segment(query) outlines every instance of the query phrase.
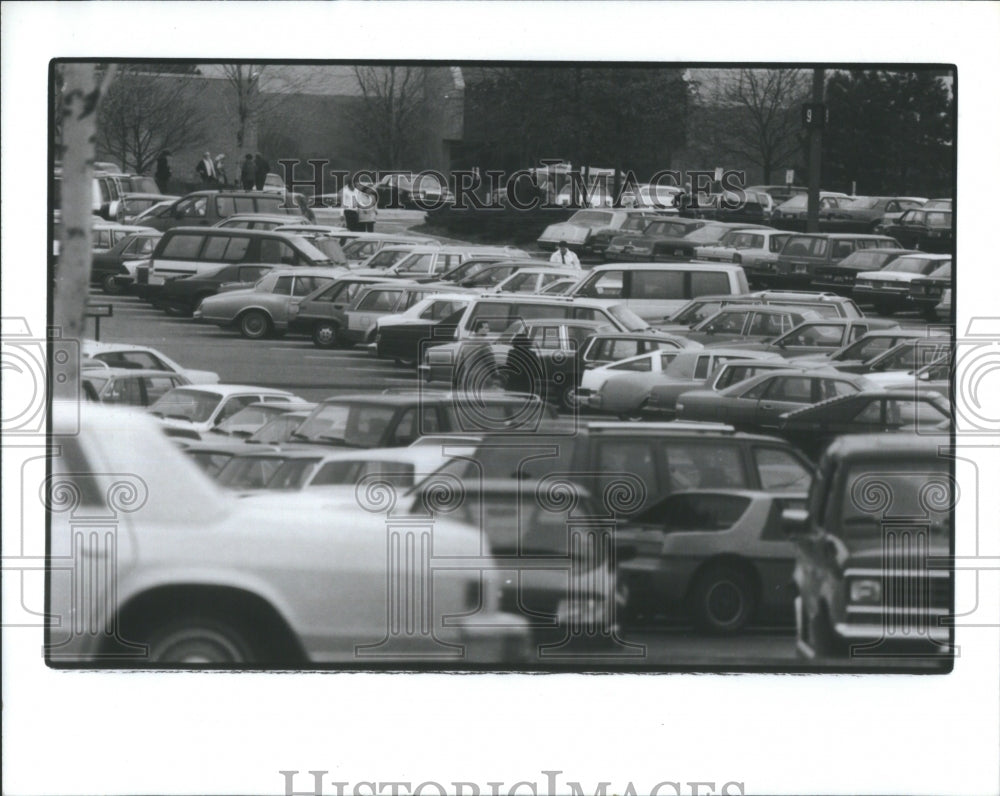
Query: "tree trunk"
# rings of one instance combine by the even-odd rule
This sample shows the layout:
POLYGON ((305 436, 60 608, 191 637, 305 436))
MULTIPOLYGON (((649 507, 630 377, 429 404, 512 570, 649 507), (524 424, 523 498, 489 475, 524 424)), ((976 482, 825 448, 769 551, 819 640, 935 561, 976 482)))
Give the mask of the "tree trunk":
MULTIPOLYGON (((97 110, 104 85, 98 83, 95 67, 91 64, 71 63, 65 67, 65 85, 61 107, 63 141, 62 164, 61 209, 62 229, 54 292, 54 332, 66 340, 82 340, 85 336, 85 315, 89 286, 91 259, 94 143, 96 132, 97 110)), ((53 398, 76 398, 79 394, 80 376, 78 359, 71 356, 61 371, 67 378, 52 385, 53 398)), ((104 78, 105 85, 112 76, 114 66, 107 66, 104 78)))

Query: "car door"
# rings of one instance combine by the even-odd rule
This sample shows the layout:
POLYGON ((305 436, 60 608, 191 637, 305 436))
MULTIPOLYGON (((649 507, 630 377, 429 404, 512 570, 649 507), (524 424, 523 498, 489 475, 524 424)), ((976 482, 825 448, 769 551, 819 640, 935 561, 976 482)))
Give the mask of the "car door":
POLYGON ((786 374, 773 376, 768 386, 754 408, 752 421, 755 426, 762 428, 777 428, 781 414, 818 402, 819 379, 799 374, 786 374))

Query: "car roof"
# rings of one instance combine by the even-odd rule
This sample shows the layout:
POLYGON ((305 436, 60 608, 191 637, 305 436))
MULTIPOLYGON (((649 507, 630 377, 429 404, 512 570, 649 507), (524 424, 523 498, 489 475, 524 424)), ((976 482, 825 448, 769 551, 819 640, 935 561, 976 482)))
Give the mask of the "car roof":
POLYGON ((590 328, 597 328, 608 325, 606 321, 577 319, 571 319, 554 317, 552 318, 534 318, 523 322, 530 328, 545 325, 560 325, 590 328))
POLYGON ((889 240, 894 240, 891 236, 876 234, 837 232, 828 232, 826 233, 794 233, 797 237, 801 237, 805 236, 809 237, 831 239, 842 239, 889 240))
POLYGON ((825 456, 843 459, 865 459, 896 458, 918 455, 939 458, 950 462, 954 459, 941 449, 947 450, 953 444, 950 436, 946 434, 853 434, 840 436, 834 440, 826 450, 825 456))
POLYGON ((292 396, 291 392, 282 389, 234 384, 194 384, 176 387, 171 391, 199 392, 225 396, 249 392, 263 394, 292 396))
MULTIPOLYGON (((326 398, 319 402, 324 405, 347 401, 394 406, 407 406, 426 405, 430 403, 451 403, 462 399, 462 395, 451 391, 422 389, 377 394, 367 393, 346 393, 326 398)), ((515 403, 524 401, 527 396, 522 394, 513 394, 506 392, 491 392, 470 394, 470 398, 481 402, 485 400, 515 403)))
MULTIPOLYGON (((614 270, 672 270, 689 269, 693 267, 701 269, 720 270, 732 272, 743 271, 742 265, 731 263, 720 263, 704 261, 683 261, 681 262, 626 262, 596 266, 590 269, 590 273, 614 270)), ((727 298, 734 298, 734 296, 719 296, 727 298)))
POLYGON ((206 235, 219 235, 265 237, 272 237, 276 236, 288 240, 298 237, 296 233, 274 230, 218 227, 216 226, 178 226, 165 231, 164 236, 184 233, 188 234, 197 232, 206 235))
POLYGON ((813 404, 788 412, 786 416, 800 415, 819 408, 871 398, 903 400, 910 399, 943 402, 947 403, 947 399, 938 392, 931 390, 916 391, 911 388, 891 388, 885 389, 876 388, 872 389, 865 389, 859 392, 846 395, 835 396, 813 404))
POLYGON ((182 377, 185 375, 174 371, 155 369, 138 369, 118 367, 99 367, 95 368, 84 368, 81 372, 81 378, 96 377, 124 377, 128 376, 133 377, 164 376, 175 377, 182 377))

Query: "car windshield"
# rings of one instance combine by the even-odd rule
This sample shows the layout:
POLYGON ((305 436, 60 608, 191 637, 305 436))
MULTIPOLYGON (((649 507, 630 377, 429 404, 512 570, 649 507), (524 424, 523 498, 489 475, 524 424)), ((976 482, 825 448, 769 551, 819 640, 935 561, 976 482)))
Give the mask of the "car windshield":
POLYGON ((205 421, 209 419, 222 399, 219 395, 203 391, 181 388, 176 388, 160 398, 160 399, 150 407, 150 412, 160 417, 185 420, 196 423, 205 421))
POLYGON ((928 276, 932 278, 949 279, 952 275, 951 271, 953 263, 949 262, 939 267, 930 273, 928 276))
POLYGON ((261 405, 257 406, 252 405, 243 408, 219 424, 216 430, 223 433, 235 435, 248 435, 262 426, 276 415, 283 413, 281 408, 261 405))
POLYGON ((613 221, 614 217, 613 213, 590 210, 582 210, 577 212, 569 219, 567 223, 584 226, 610 226, 613 221))
POLYGON ((260 489, 264 487, 282 464, 284 459, 278 456, 266 455, 268 456, 235 456, 226 463, 219 472, 216 477, 217 482, 222 486, 234 489, 260 489))
POLYGON ((893 255, 882 252, 876 249, 862 249, 852 253, 839 262, 838 266, 877 269, 881 268, 886 261, 890 259, 893 255))
POLYGON ((332 237, 326 236, 318 236, 311 239, 311 245, 321 253, 326 258, 336 264, 342 264, 346 262, 346 258, 343 250, 338 240, 332 237))
POLYGON ((297 457, 284 460, 264 486, 268 489, 297 490, 304 486, 316 465, 323 460, 319 457, 297 457))
POLYGON ((893 272, 926 275, 939 266, 939 261, 928 260, 921 257, 914 257, 904 256, 896 259, 891 262, 882 269, 887 272, 893 272))
POLYGON ((952 224, 952 214, 949 212, 939 212, 928 212, 926 215, 926 222, 929 226, 940 227, 950 227, 952 224))
POLYGON ((806 209, 808 204, 808 194, 797 194, 781 204, 775 209, 781 211, 793 211, 806 209))
POLYGON ((713 243, 717 242, 726 234, 730 231, 728 227, 716 226, 710 224, 685 234, 685 239, 695 243, 713 243))
POLYGON ((289 440, 293 432, 297 430, 305 418, 300 414, 287 413, 274 418, 258 429, 248 438, 250 442, 261 443, 269 443, 284 442, 289 440))
POLYGON ((885 527, 885 520, 890 517, 920 517, 919 523, 914 523, 910 530, 914 534, 927 532, 947 542, 950 525, 950 507, 953 503, 952 481, 947 471, 947 459, 911 460, 901 459, 892 462, 891 468, 879 463, 857 464, 848 469, 844 497, 841 504, 843 536, 848 543, 881 545, 887 532, 895 530, 885 527))
POLYGON ((277 282, 279 274, 275 272, 271 272, 266 275, 257 281, 254 286, 254 292, 265 292, 269 293, 273 291, 274 287, 277 282))
POLYGON ((645 230, 645 234, 651 236, 674 237, 683 237, 689 228, 688 225, 672 222, 657 221, 650 224, 645 230))
POLYGON ((293 438, 354 447, 373 447, 379 444, 395 413, 395 408, 349 402, 343 403, 326 403, 315 411, 296 431, 293 438))
POLYGON ((412 253, 408 250, 384 249, 374 254, 365 264, 365 267, 375 269, 388 268, 394 265, 412 253))
POLYGON ((643 216, 630 216, 620 228, 623 231, 640 231, 646 228, 650 223, 650 219, 643 216))

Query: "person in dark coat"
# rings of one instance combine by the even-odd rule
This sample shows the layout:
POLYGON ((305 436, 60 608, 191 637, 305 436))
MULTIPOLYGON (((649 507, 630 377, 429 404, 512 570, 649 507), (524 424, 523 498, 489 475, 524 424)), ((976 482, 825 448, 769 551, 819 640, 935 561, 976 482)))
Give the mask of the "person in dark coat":
POLYGON ((163 150, 158 157, 154 178, 160 192, 164 194, 169 194, 169 181, 172 173, 169 163, 169 158, 172 153, 168 150, 163 150))
POLYGON ((264 186, 269 169, 269 162, 259 153, 257 153, 254 160, 255 164, 255 170, 254 187, 258 190, 262 190, 264 186))
POLYGON ((202 159, 198 161, 196 168, 196 172, 200 175, 203 185, 210 186, 217 184, 217 176, 215 170, 215 164, 213 159, 207 150, 202 159))
POLYGON ((240 178, 241 187, 245 190, 253 190, 255 183, 255 173, 256 169, 253 154, 247 153, 241 165, 240 178))

